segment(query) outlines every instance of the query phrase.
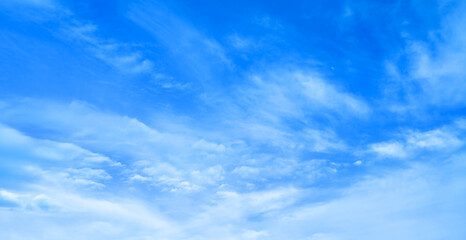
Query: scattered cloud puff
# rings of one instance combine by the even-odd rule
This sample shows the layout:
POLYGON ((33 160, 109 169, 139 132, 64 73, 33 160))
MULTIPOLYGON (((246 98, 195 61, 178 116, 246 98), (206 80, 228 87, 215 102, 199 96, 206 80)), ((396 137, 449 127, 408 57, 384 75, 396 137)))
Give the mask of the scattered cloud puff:
POLYGON ((141 174, 136 174, 128 179, 131 180, 129 181, 147 183, 155 187, 160 187, 162 191, 177 192, 193 192, 201 190, 206 187, 211 186, 217 186, 221 184, 220 182, 224 179, 225 172, 223 168, 219 165, 206 168, 202 170, 178 169, 167 163, 156 162, 154 163, 144 163, 142 168, 138 169, 141 174))
POLYGON ((370 147, 370 151, 377 153, 380 156, 403 158, 407 156, 407 154, 404 148, 404 145, 398 142, 383 142, 385 143, 380 143, 372 144, 370 147))
POLYGON ((353 164, 357 166, 361 165, 364 163, 360 160, 358 160, 353 163, 353 164))
POLYGON ((251 160, 248 165, 244 165, 238 166, 233 169, 232 173, 239 176, 242 179, 254 182, 258 181, 258 184, 273 180, 279 180, 284 181, 287 179, 292 179, 295 185, 301 184, 305 185, 316 182, 318 179, 330 176, 332 176, 337 173, 339 167, 334 165, 330 161, 322 159, 311 159, 303 161, 302 160, 278 158, 271 157, 269 158, 251 160))

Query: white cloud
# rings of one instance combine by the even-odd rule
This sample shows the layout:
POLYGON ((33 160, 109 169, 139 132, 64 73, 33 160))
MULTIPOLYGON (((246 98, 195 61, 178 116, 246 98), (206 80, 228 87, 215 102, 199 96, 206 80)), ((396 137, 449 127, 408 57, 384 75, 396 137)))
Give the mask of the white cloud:
POLYGON ((7 205, 5 209, 14 209, 19 208, 26 209, 34 211, 48 211, 57 206, 47 195, 43 194, 19 193, 15 193, 5 190, 0 190, 0 207, 5 207, 1 205, 1 200, 5 200, 16 205, 7 205))
POLYGON ((146 182, 144 181, 149 181, 153 180, 151 178, 142 176, 138 174, 136 174, 129 179, 132 181, 139 181, 146 182))
POLYGON ((231 67, 231 62, 227 56, 222 45, 212 38, 203 34, 190 24, 174 14, 162 4, 149 1, 142 1, 132 5, 128 14, 129 18, 142 27, 155 37, 156 41, 169 51, 178 64, 179 70, 191 76, 202 84, 206 88, 210 87, 206 83, 214 81, 213 77, 218 69, 231 67))
POLYGON ((74 169, 70 168, 72 169, 67 169, 67 172, 72 175, 76 178, 87 178, 98 179, 102 179, 106 180, 111 179, 111 177, 105 170, 101 169, 82 168, 76 169, 74 169))
POLYGON ((1 198, 9 201, 17 202, 19 198, 20 197, 16 194, 9 192, 5 190, 0 190, 0 194, 1 198))
POLYGON ((223 144, 219 144, 211 142, 209 142, 203 139, 201 139, 193 144, 193 148, 198 149, 209 151, 219 152, 223 152, 227 149, 226 148, 223 144))
POLYGON ((322 78, 315 74, 306 74, 299 72, 292 74, 295 76, 290 76, 291 78, 295 78, 299 81, 303 88, 305 96, 311 101, 328 108, 339 111, 343 111, 351 113, 362 114, 362 115, 367 114, 370 110, 367 104, 355 97, 348 93, 339 90, 334 86, 330 84, 325 82, 322 78))
POLYGON ((24 101, 16 102, 14 107, 5 109, 4 120, 11 122, 13 118, 15 123, 26 122, 34 125, 39 128, 45 128, 62 134, 70 140, 83 146, 90 146, 105 151, 113 151, 129 153, 138 156, 142 159, 153 159, 159 157, 158 153, 162 154, 173 148, 187 148, 195 139, 186 138, 181 135, 167 134, 161 133, 154 129, 147 126, 136 119, 132 118, 99 112, 91 106, 80 102, 74 102, 70 104, 59 104, 37 100, 38 101, 24 101), (34 122, 29 120, 34 118, 34 122))
MULTIPOLYGON (((236 136, 227 135, 230 129, 218 132, 197 131, 188 125, 181 124, 173 126, 156 128, 159 121, 154 121, 153 126, 149 126, 136 119, 102 111, 83 102, 73 102, 69 104, 63 104, 34 99, 30 100, 11 100, 2 106, 0 120, 13 126, 31 126, 39 132, 53 132, 52 140, 41 140, 20 135, 17 146, 22 149, 15 152, 25 152, 39 148, 44 141, 47 147, 40 151, 34 151, 30 154, 36 159, 40 156, 47 159, 66 160, 71 164, 61 164, 54 168, 46 164, 45 160, 28 162, 31 166, 26 173, 38 178, 45 184, 53 185, 60 182, 64 186, 82 191, 107 191, 120 184, 136 192, 143 188, 166 195, 171 194, 187 195, 192 194, 206 194, 220 188, 232 190, 245 189, 251 190, 258 189, 266 182, 280 180, 290 184, 292 179, 300 185, 311 184, 327 176, 337 175, 342 165, 332 165, 329 161, 314 159, 301 160, 297 155, 303 148, 307 151, 325 152, 340 151, 346 148, 345 143, 331 130, 308 129, 295 136, 288 133, 282 141, 277 141, 287 152, 277 154, 257 152, 256 146, 263 142, 249 138, 250 134, 262 134, 247 130, 236 136), (112 156, 113 160, 105 156, 112 156)), ((258 138, 269 139, 276 140, 272 134, 268 133, 258 138)))
POLYGON ((146 57, 136 44, 128 44, 115 39, 106 37, 99 33, 99 26, 86 19, 81 19, 70 9, 53 0, 9 0, 0 2, 0 6, 4 5, 8 7, 18 15, 30 20, 37 21, 53 21, 57 23, 57 28, 46 28, 60 38, 84 48, 90 55, 100 60, 116 69, 121 73, 130 74, 144 74, 151 77, 151 83, 159 84, 164 87, 183 88, 185 85, 170 83, 171 77, 161 74, 156 68, 154 62, 146 57), (39 7, 42 9, 24 10, 21 6, 34 7, 39 7))
POLYGON ((155 70, 153 62, 148 59, 144 58, 140 52, 125 49, 128 48, 123 44, 113 41, 111 41, 97 37, 97 33, 98 27, 93 24, 84 24, 77 20, 73 20, 63 24, 62 28, 67 37, 81 44, 84 44, 94 55, 96 57, 100 59, 124 73, 140 74, 144 73, 149 74, 153 74, 154 76, 158 76, 155 70))
POLYGON ((260 231, 248 230, 244 230, 241 239, 262 239, 269 236, 270 235, 266 232, 268 231, 260 231))
POLYGON ((369 152, 373 152, 380 156, 385 157, 404 158, 427 151, 434 155, 436 151, 439 153, 447 153, 457 149, 463 146, 463 141, 458 137, 465 133, 461 128, 461 123, 460 125, 457 120, 454 124, 446 125, 442 127, 424 132, 411 130, 401 134, 401 139, 384 142, 376 143, 369 145, 368 150, 369 152))
POLYGON ((146 182, 154 186, 161 186, 164 191, 179 192, 190 192, 202 190, 205 187, 213 185, 220 185, 219 182, 224 179, 225 172, 220 165, 212 166, 202 170, 178 169, 167 163, 162 163, 147 163, 141 170, 144 176, 136 174, 128 179, 131 181, 135 181, 146 182))
POLYGON ((118 198, 113 198, 108 200, 81 196, 74 192, 62 189, 42 188, 43 193, 39 194, 35 193, 24 194, 24 199, 25 205, 20 208, 16 208, 8 210, 0 209, 0 225, 9 229, 0 233, 0 237, 7 237, 4 239, 11 239, 14 235, 23 239, 37 239, 37 237, 51 239, 97 239, 110 239, 116 237, 123 239, 144 239, 148 236, 164 239, 178 228, 175 223, 171 222, 163 217, 156 211, 142 203, 132 199, 118 198), (43 208, 42 210, 29 207, 41 201, 47 201, 55 203, 52 210, 43 208), (25 226, 19 223, 25 219, 28 219, 27 231, 21 231, 25 226), (41 214, 37 211, 48 211, 47 215, 41 214), (96 227, 105 227, 102 229, 96 229, 96 227))
POLYGON ((232 173, 237 174, 244 178, 255 177, 260 173, 261 169, 261 168, 256 167, 242 166, 238 166, 240 167, 236 167, 232 172, 232 173))
POLYGON ((304 137, 303 137, 306 141, 305 146, 312 150, 316 152, 327 152, 333 150, 345 150, 347 147, 345 143, 332 131, 328 130, 325 131, 321 130, 309 129, 304 130, 304 137))
POLYGON ((421 132, 411 132, 407 138, 407 144, 412 145, 419 148, 436 149, 440 148, 455 148, 460 146, 464 143, 450 132, 440 129, 433 130, 421 133, 421 132))
POLYGON ((220 165, 215 165, 217 166, 213 166, 201 171, 197 170, 191 172, 191 176, 194 180, 195 182, 203 184, 216 184, 220 181, 224 179, 224 176, 225 172, 222 166, 220 165))
POLYGON ((466 16, 464 13, 466 6, 463 2, 457 1, 453 10, 449 4, 439 4, 439 11, 446 14, 439 16, 439 20, 440 27, 429 31, 429 37, 424 40, 419 40, 409 37, 405 38, 407 47, 401 54, 408 59, 408 66, 404 60, 400 61, 398 69, 395 65, 396 60, 389 64, 391 69, 387 70, 396 78, 400 86, 400 94, 404 95, 404 100, 395 104, 391 101, 392 106, 392 110, 403 113, 417 113, 417 111, 412 111, 423 109, 427 106, 449 107, 456 106, 463 106, 466 101, 465 95, 466 87, 464 80, 466 73, 466 50, 465 46, 466 40, 466 35, 463 30, 466 26, 466 16), (408 72, 405 74, 399 74, 403 72, 408 72))
POLYGON ((276 118, 285 117, 302 117, 316 112, 324 110, 343 115, 353 115, 362 116, 368 114, 370 110, 369 106, 363 101, 354 96, 339 89, 335 86, 327 82, 315 72, 309 72, 280 70, 267 73, 263 75, 257 75, 252 77, 252 84, 250 88, 242 89, 238 98, 239 101, 254 107, 250 110, 252 114, 256 115, 260 114, 263 118, 273 121, 277 121, 276 118))
POLYGON ((403 158, 407 156, 407 153, 403 144, 398 142, 384 142, 382 143, 378 143, 370 145, 369 150, 376 153, 380 156, 387 157, 403 158))
POLYGON ((31 158, 55 161, 72 161, 79 165, 89 165, 101 163, 107 163, 113 165, 119 165, 104 155, 92 152, 70 143, 57 142, 53 141, 36 139, 26 136, 15 130, 0 124, 0 147, 3 151, 12 153, 11 157, 16 155, 19 158, 27 156, 27 157, 31 158))
POLYGON ((200 221, 204 224, 226 224, 234 222, 239 222, 253 216, 260 214, 274 214, 275 211, 285 208, 293 204, 299 195, 299 190, 289 187, 291 188, 282 188, 265 191, 260 191, 248 193, 240 193, 232 191, 221 191, 217 192, 217 199, 215 204, 208 207, 201 215, 200 221))

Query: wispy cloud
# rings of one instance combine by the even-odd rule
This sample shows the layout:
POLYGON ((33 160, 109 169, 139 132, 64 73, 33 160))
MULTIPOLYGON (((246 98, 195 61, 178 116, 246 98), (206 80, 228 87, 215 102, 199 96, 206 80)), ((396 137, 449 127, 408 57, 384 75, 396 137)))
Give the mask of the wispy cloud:
POLYGON ((403 158, 407 156, 406 150, 404 145, 398 142, 385 142, 381 143, 377 143, 370 145, 369 150, 376 153, 380 156, 389 157, 403 158))
POLYGON ((405 57, 409 60, 409 65, 405 66, 403 63, 397 64, 395 60, 390 63, 389 72, 396 78, 398 83, 402 86, 399 91, 405 95, 405 100, 401 103, 393 104, 392 110, 406 114, 410 110, 417 110, 432 106, 444 107, 463 106, 465 99, 463 94, 466 90, 466 86, 463 80, 466 75, 465 68, 466 50, 464 47, 466 39, 463 29, 465 28, 465 18, 464 14, 465 5, 462 3, 452 2, 448 4, 443 3, 438 6, 441 11, 445 11, 447 14, 441 16, 440 28, 432 29, 429 32, 429 37, 423 40, 410 37, 405 38, 407 47, 401 55, 405 57))
POLYGON ((316 72, 295 70, 297 71, 279 70, 266 73, 262 75, 254 75, 252 78, 252 88, 243 90, 244 98, 261 104, 262 111, 268 111, 274 115, 297 116, 302 116, 307 114, 311 114, 316 111, 325 110, 332 111, 338 114, 346 114, 365 115, 370 112, 370 108, 367 103, 353 95, 344 91, 329 83, 321 76, 316 72))
POLYGON ((99 31, 99 26, 88 19, 83 18, 59 2, 43 0, 26 0, 24 1, 17 1, 7 2, 8 6, 13 7, 17 5, 22 6, 28 6, 46 8, 46 13, 39 11, 28 10, 24 13, 20 13, 24 18, 32 20, 50 21, 54 21, 58 23, 56 27, 47 29, 54 34, 60 39, 68 42, 87 51, 87 54, 109 65, 123 74, 136 75, 142 75, 149 79, 150 83, 157 85, 157 87, 182 89, 188 85, 175 83, 171 77, 158 70, 156 64, 144 54, 141 47, 136 47, 134 43, 130 44, 111 37, 106 36, 99 31))
POLYGON ((323 125, 319 118, 325 117, 332 118, 336 116, 342 119, 363 118, 369 115, 371 111, 369 105, 357 97, 331 84, 317 73, 310 71, 279 70, 250 74, 249 82, 234 92, 231 103, 226 103, 222 111, 229 116, 227 123, 235 128, 234 134, 249 142, 253 142, 270 145, 280 148, 291 156, 303 150, 319 152, 331 152, 346 151, 348 147, 331 125, 323 125))
POLYGON ((131 7, 128 15, 130 19, 141 26, 154 36, 155 40, 164 46, 174 59, 177 64, 180 71, 186 74, 186 76, 191 76, 205 86, 208 81, 212 85, 215 77, 219 70, 230 67, 231 62, 226 55, 225 51, 221 45, 214 39, 203 34, 194 27, 177 16, 164 6, 162 4, 152 3, 148 1, 141 1, 131 7))
POLYGON ((57 142, 53 141, 36 139, 26 136, 11 128, 0 125, 0 131, 2 136, 0 139, 1 148, 6 152, 12 153, 8 155, 11 159, 12 157, 23 158, 38 158, 51 161, 73 161, 82 165, 97 163, 106 163, 114 165, 119 165, 119 163, 113 161, 104 155, 92 152, 70 143, 57 142))
POLYGON ((376 153, 378 156, 383 157, 404 158, 411 157, 422 152, 434 152, 440 149, 442 153, 455 150, 463 146, 464 142, 461 140, 465 133, 462 129, 458 127, 458 124, 450 124, 437 129, 435 129, 423 132, 414 130, 406 131, 401 134, 400 138, 385 142, 371 144, 368 151, 376 153))
POLYGON ((82 44, 98 58, 110 65, 125 73, 139 74, 143 73, 156 76, 157 74, 154 64, 152 61, 143 57, 141 52, 135 51, 127 50, 124 44, 104 39, 97 37, 98 28, 96 25, 87 23, 87 24, 81 22, 75 19, 69 19, 68 22, 63 24, 62 30, 65 35, 72 40, 76 41, 80 44, 82 44))
POLYGON ((165 237, 172 233, 177 229, 176 225, 141 203, 130 199, 113 199, 112 201, 86 197, 80 195, 74 192, 63 190, 58 191, 50 188, 42 189, 42 193, 37 195, 28 193, 20 194, 12 193, 2 190, 2 193, 6 192, 10 195, 14 195, 24 203, 23 207, 10 210, 1 209, 1 213, 0 221, 3 226, 8 226, 10 230, 1 232, 0 236, 7 238, 14 237, 19 227, 18 222, 24 219, 29 219, 29 232, 23 234, 21 238, 26 239, 33 239, 46 236, 51 239, 65 238, 69 239, 92 238, 98 236, 102 238, 109 238, 118 236, 126 239, 134 238, 143 239, 149 236, 165 237), (50 217, 46 220, 40 213, 29 207, 39 204, 46 204, 54 204, 50 211, 54 213, 53 217, 50 217), (58 219, 66 219, 66 224, 58 219), (136 231, 141 231, 140 234, 134 235, 136 231), (77 232, 71 236, 68 234, 71 232, 77 232), (54 229, 52 233, 50 229, 54 229))

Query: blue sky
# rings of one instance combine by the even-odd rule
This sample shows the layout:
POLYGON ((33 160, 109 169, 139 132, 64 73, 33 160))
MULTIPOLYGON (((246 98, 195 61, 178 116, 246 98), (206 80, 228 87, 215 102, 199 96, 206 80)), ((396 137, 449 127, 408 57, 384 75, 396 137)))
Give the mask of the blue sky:
POLYGON ((351 239, 466 239, 466 193, 466 4, 452 0, 364 1, 143 1, 4 0, 0 4, 0 230, 0 239, 157 239, 162 240, 267 239, 326 240, 351 239))

